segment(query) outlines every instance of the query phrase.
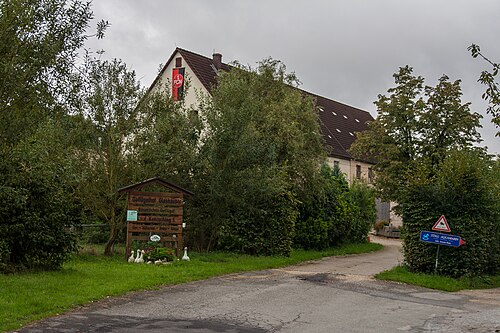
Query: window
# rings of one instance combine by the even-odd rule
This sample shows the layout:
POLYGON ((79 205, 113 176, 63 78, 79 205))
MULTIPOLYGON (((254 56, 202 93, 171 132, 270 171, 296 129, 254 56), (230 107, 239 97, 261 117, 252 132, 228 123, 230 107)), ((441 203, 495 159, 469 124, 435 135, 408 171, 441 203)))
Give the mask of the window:
POLYGON ((357 179, 361 179, 361 167, 360 165, 356 165, 356 177, 357 179))
POLYGON ((175 60, 175 66, 178 67, 182 67, 182 59, 181 57, 177 57, 175 60))
POLYGON ((371 167, 369 167, 368 170, 368 182, 371 183, 373 182, 373 171, 371 167))
POLYGON ((340 168, 339 163, 339 161, 334 161, 334 168, 340 168))

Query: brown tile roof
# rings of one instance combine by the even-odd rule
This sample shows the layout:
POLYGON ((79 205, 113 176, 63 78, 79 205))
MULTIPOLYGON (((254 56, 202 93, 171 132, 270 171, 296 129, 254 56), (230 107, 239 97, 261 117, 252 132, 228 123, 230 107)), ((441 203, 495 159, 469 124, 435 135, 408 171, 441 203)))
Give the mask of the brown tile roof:
MULTIPOLYGON (((348 150, 355 139, 355 133, 363 131, 367 128, 367 122, 373 120, 373 117, 366 111, 343 104, 330 99, 301 90, 316 99, 316 103, 319 109, 320 125, 324 140, 327 147, 329 156, 350 159, 352 157, 348 150)), ((178 51, 201 82, 209 92, 216 83, 216 72, 215 65, 212 59, 181 48, 176 48, 165 66, 165 69, 178 51)), ((232 66, 222 63, 221 69, 225 71, 231 70, 232 66)), ((152 86, 156 83, 155 81, 152 86)))
MULTIPOLYGON (((217 71, 213 59, 179 48, 175 49, 178 51, 189 66, 207 90, 210 91, 212 87, 216 85, 216 77, 217 71)), ((229 65, 222 62, 221 69, 225 71, 228 71, 233 67, 229 65)))

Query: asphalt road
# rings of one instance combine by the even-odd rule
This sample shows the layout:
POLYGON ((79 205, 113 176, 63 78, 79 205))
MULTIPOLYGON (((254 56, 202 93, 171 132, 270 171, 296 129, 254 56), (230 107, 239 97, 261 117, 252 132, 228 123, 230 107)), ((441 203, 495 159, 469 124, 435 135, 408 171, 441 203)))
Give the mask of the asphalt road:
POLYGON ((380 252, 369 254, 328 258, 285 268, 231 275, 198 282, 164 288, 160 290, 134 293, 96 303, 67 314, 47 319, 22 329, 17 332, 190 332, 202 333, 223 332, 492 332, 500 332, 500 289, 484 291, 467 291, 456 293, 447 293, 395 283, 374 280, 371 275, 398 264, 401 258, 399 241, 375 239, 387 246, 380 252))

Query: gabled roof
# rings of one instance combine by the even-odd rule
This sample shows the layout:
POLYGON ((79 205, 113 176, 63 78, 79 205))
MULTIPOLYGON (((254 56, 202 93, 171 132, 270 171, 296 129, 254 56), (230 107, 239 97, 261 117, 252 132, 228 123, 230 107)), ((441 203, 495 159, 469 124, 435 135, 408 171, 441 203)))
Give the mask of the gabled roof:
MULTIPOLYGON (((352 157, 348 150, 355 139, 355 133, 360 132, 367 129, 367 122, 372 121, 373 117, 367 112, 309 92, 302 90, 300 91, 311 96, 316 99, 316 104, 320 110, 319 114, 321 130, 323 135, 324 141, 327 146, 329 156, 350 159, 352 157)), ((216 66, 212 58, 206 57, 181 48, 176 48, 167 62, 162 72, 165 70, 177 52, 179 52, 183 58, 206 89, 210 91, 216 84, 217 71, 216 66)), ((228 72, 233 67, 222 62, 220 69, 228 72)), ((157 78, 151 87, 155 85, 160 76, 159 74, 157 78)))
POLYGON ((141 189, 147 186, 154 185, 159 185, 172 190, 175 192, 189 195, 193 195, 194 193, 171 182, 162 178, 158 177, 154 177, 135 184, 129 185, 119 189, 118 190, 119 193, 128 192, 141 189))

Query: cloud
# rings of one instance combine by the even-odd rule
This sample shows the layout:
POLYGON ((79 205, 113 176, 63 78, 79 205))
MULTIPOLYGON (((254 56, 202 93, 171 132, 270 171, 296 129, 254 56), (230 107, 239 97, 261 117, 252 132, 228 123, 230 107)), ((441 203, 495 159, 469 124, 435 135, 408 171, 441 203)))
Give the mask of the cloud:
POLYGON ((500 62, 500 45, 497 41, 500 30, 500 0, 469 0, 424 0, 330 1, 324 0, 298 1, 256 0, 252 1, 192 0, 172 2, 160 1, 109 0, 93 2, 96 19, 106 18, 112 25, 103 41, 91 41, 88 47, 107 49, 107 56, 121 58, 138 73, 143 85, 148 86, 157 74, 158 64, 166 61, 176 46, 209 56, 215 51, 222 53, 224 61, 238 60, 242 63, 252 65, 268 56, 282 60, 290 71, 295 71, 306 90, 376 113, 373 104, 379 93, 385 93, 393 84, 392 74, 401 66, 412 65, 416 74, 424 76, 428 84, 435 85, 441 74, 447 74, 452 79, 462 79, 463 101, 472 101, 472 109, 486 116, 482 136, 491 153, 500 153, 500 139, 494 136, 495 130, 485 114, 486 106, 480 97, 485 88, 476 82, 480 72, 486 65, 477 59, 473 59, 466 49, 472 43, 477 43, 493 59, 500 62))

